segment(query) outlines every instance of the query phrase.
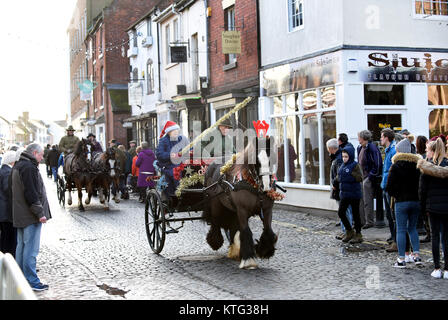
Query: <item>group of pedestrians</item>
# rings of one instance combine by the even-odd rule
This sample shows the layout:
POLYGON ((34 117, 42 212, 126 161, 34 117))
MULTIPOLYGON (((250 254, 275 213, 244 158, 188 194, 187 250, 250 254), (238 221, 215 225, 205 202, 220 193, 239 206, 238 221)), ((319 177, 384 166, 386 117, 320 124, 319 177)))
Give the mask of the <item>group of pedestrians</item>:
POLYGON ((52 218, 43 180, 39 171, 39 165, 44 157, 44 149, 38 144, 34 143, 27 146, 26 149, 13 147, 3 155, 0 171, 0 224, 1 228, 0 245, 0 251, 12 254, 32 289, 36 291, 48 290, 48 285, 42 284, 37 274, 36 265, 37 256, 39 252, 42 225, 52 218))
POLYGON ((387 127, 381 131, 381 144, 384 148, 384 157, 379 149, 372 141, 372 134, 367 129, 358 133, 357 162, 355 158, 355 149, 348 139, 347 135, 343 133, 326 143, 332 161, 330 172, 331 197, 339 203, 338 214, 343 232, 335 237, 347 243, 359 243, 363 241, 361 230, 375 226, 382 227, 386 224, 382 220, 384 207, 391 236, 387 240, 390 245, 386 250, 390 252, 398 252, 398 256, 394 264, 395 268, 406 268, 407 263, 421 264, 419 233, 417 229, 418 224, 425 225, 426 237, 423 241, 432 241, 432 249, 434 265, 433 277, 448 279, 448 165, 446 140, 444 136, 435 137, 430 140, 423 136, 417 136, 417 147, 413 142, 415 137, 406 130, 396 133, 387 127), (440 242, 442 247, 446 271, 442 271, 440 261, 440 242), (375 197, 377 214, 374 214, 373 205, 375 197))

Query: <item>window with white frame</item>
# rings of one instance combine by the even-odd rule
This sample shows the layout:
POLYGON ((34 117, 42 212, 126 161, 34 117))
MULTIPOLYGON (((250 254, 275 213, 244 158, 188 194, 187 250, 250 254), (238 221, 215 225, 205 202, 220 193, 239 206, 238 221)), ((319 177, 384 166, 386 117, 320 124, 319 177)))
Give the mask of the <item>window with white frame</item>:
POLYGON ((432 16, 448 17, 448 0, 414 0, 415 13, 417 16, 421 16, 425 17, 432 16))
POLYGON ((148 95, 154 93, 154 73, 153 62, 150 58, 147 62, 147 72, 146 70, 147 76, 146 74, 147 80, 147 93, 148 95))
MULTIPOLYGON (((235 23, 235 8, 236 7, 232 6, 224 10, 225 26, 225 30, 228 31, 234 31, 236 30, 235 23)), ((225 57, 225 63, 228 64, 235 63, 236 61, 236 54, 226 54, 225 57)))
POLYGON ((326 147, 326 141, 336 137, 336 99, 335 86, 330 87, 320 88, 273 97, 274 109, 271 118, 271 126, 275 131, 276 141, 279 146, 278 157, 278 166, 277 177, 279 181, 289 183, 296 183, 316 185, 329 185, 329 179, 331 162, 326 147))
POLYGON ((304 23, 303 0, 287 0, 288 2, 288 10, 289 30, 290 32, 302 28, 304 24, 304 23))
POLYGON ((170 62, 170 25, 168 24, 165 28, 165 54, 166 64, 167 66, 170 62))

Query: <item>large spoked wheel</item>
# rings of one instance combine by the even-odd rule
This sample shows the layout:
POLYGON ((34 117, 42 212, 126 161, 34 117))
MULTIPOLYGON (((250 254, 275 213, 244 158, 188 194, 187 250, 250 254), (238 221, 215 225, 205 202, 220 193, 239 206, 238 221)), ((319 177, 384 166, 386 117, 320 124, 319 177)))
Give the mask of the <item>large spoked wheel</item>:
POLYGON ((145 223, 147 236, 150 246, 154 253, 159 254, 163 249, 165 241, 166 229, 166 225, 164 209, 162 205, 161 198, 159 194, 156 190, 151 190, 147 193, 147 197, 145 205, 145 223))
POLYGON ((64 207, 65 207, 65 190, 66 192, 65 184, 64 180, 60 177, 58 177, 57 188, 57 192, 59 204, 64 207))

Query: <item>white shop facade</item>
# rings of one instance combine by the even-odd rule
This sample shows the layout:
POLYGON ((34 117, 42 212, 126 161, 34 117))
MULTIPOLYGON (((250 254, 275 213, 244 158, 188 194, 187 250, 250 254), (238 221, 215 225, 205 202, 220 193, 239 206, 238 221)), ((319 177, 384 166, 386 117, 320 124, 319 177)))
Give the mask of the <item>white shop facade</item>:
POLYGON ((340 133, 346 133, 354 146, 358 146, 357 133, 366 129, 373 132, 373 141, 379 141, 381 129, 388 127, 396 131, 407 129, 416 136, 421 135, 429 137, 443 133, 448 134, 448 50, 423 51, 399 50, 376 48, 360 49, 350 48, 331 51, 304 59, 264 67, 260 74, 260 87, 259 114, 261 120, 266 120, 274 131, 280 145, 278 178, 281 185, 287 188, 286 198, 280 203, 299 207, 323 210, 337 210, 337 203, 329 198, 330 189, 329 184, 330 158, 326 148, 326 142, 340 133))

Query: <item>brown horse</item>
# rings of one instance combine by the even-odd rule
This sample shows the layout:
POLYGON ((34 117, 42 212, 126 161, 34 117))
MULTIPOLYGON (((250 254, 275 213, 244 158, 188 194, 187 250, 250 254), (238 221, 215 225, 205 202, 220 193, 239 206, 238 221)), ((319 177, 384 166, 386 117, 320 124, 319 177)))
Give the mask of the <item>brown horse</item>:
POLYGON ((240 268, 247 269, 254 269, 258 267, 254 257, 265 258, 273 257, 278 236, 274 234, 271 226, 272 220, 272 210, 274 202, 266 193, 273 187, 271 177, 275 173, 276 167, 273 161, 269 162, 271 156, 276 151, 273 137, 263 139, 256 139, 245 148, 244 152, 223 176, 220 171, 221 164, 213 164, 209 166, 205 175, 205 187, 210 186, 221 179, 225 183, 220 183, 206 191, 206 195, 209 199, 206 203, 204 210, 203 217, 211 226, 207 236, 207 241, 213 250, 218 250, 223 244, 224 240, 221 232, 221 228, 230 233, 229 237, 230 245, 228 257, 237 260, 241 260, 240 268), (259 241, 255 245, 248 222, 249 218, 258 214, 263 222, 263 232, 259 241))
POLYGON ((99 191, 99 195, 100 203, 105 205, 105 209, 109 210, 110 190, 111 183, 116 183, 114 180, 118 173, 117 168, 118 167, 116 159, 114 150, 110 148, 103 153, 98 153, 94 154, 92 164, 93 170, 95 173, 94 181, 94 185, 99 191))
POLYGON ((91 145, 89 141, 85 139, 83 139, 76 144, 74 152, 66 156, 64 160, 64 170, 67 186, 69 192, 68 205, 72 205, 72 199, 71 194, 73 186, 78 190, 78 207, 80 211, 85 211, 82 202, 82 191, 84 187, 89 195, 85 201, 86 206, 90 203, 93 192, 93 178, 91 170, 91 145))

